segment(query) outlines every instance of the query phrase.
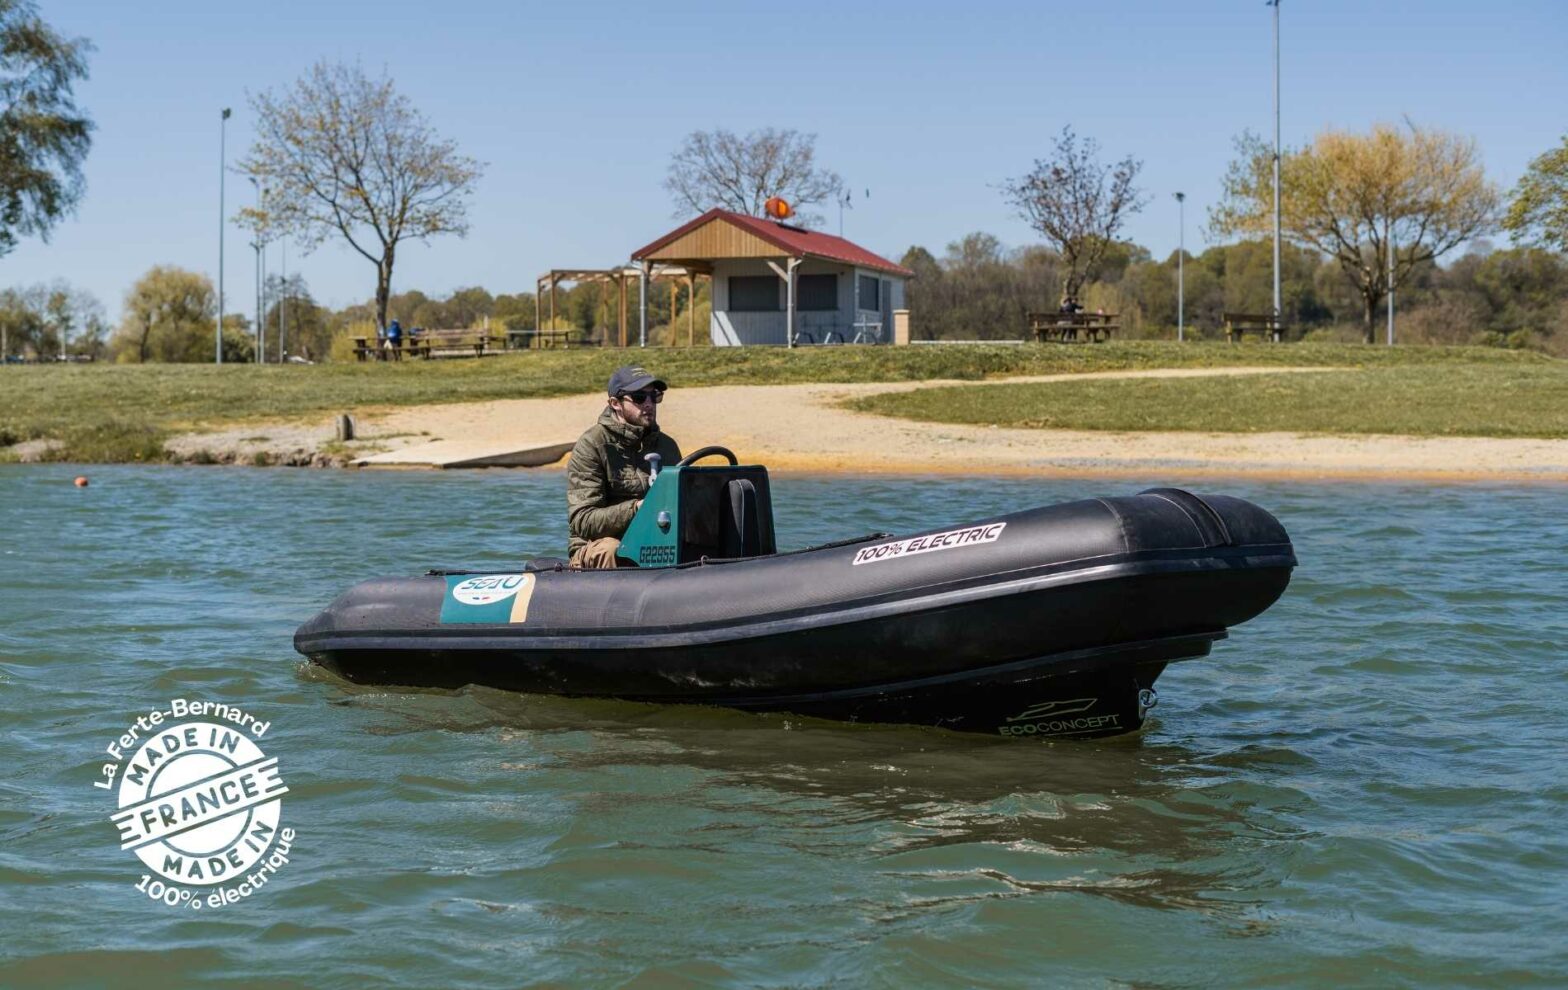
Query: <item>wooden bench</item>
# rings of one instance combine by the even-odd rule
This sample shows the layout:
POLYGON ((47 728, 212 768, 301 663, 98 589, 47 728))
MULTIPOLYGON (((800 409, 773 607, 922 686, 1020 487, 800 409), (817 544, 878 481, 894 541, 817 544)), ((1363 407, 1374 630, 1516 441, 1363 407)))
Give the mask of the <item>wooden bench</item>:
POLYGON ((1271 314, 1222 313, 1222 318, 1227 340, 1234 343, 1249 333, 1257 333, 1261 340, 1266 334, 1275 344, 1281 341, 1284 327, 1281 321, 1271 314))
POLYGON ((1109 339, 1112 334, 1120 328, 1116 321, 1117 314, 1079 312, 1075 313, 1045 312, 1029 312, 1028 317, 1030 331, 1038 342, 1055 342, 1066 343, 1082 341, 1096 343, 1109 339))

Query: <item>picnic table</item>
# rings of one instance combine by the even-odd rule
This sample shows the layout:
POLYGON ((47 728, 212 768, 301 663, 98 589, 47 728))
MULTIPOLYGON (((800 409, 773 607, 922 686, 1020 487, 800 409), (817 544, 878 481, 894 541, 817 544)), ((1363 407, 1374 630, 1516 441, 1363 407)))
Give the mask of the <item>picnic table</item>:
POLYGON ((355 355, 358 360, 400 360, 404 354, 427 358, 438 356, 469 356, 480 357, 499 353, 506 338, 488 334, 485 330, 462 329, 445 329, 441 330, 424 330, 407 334, 395 342, 378 337, 358 336, 353 338, 355 355))
POLYGON ((1248 333, 1257 333, 1260 339, 1267 334, 1276 344, 1281 341, 1284 327, 1280 319, 1272 314, 1247 314, 1226 312, 1222 314, 1227 340, 1234 343, 1248 333))
POLYGON ((1118 314, 1078 312, 1074 313, 1052 312, 1029 312, 1028 317, 1030 331, 1038 342, 1058 342, 1065 343, 1082 341, 1096 343, 1107 339, 1121 327, 1115 322, 1118 314))
POLYGON ((570 329, 535 329, 531 330, 509 330, 506 336, 511 347, 520 349, 554 347, 558 346, 569 348, 577 331, 570 329))

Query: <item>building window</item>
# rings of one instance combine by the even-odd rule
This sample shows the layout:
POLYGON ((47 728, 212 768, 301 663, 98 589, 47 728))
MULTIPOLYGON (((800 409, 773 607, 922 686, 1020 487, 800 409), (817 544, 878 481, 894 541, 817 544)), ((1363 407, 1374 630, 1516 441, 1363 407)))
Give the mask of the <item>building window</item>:
POLYGON ((880 284, 878 279, 872 276, 860 275, 859 280, 859 292, 858 309, 863 310, 879 311, 881 309, 879 292, 880 284))
POLYGON ((779 293, 779 280, 772 276, 731 276, 728 281, 729 291, 729 310, 737 311, 767 312, 780 310, 779 293))
POLYGON ((837 286, 837 275, 830 273, 797 276, 797 307, 803 311, 832 311, 838 309, 837 286))

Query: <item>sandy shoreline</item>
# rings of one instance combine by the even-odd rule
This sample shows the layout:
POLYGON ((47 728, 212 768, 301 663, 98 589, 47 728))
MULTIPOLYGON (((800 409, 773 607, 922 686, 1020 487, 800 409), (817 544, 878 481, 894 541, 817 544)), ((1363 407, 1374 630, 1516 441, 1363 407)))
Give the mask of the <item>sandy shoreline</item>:
MULTIPOLYGON (((764 463, 776 471, 879 473, 977 473, 1001 475, 1410 479, 1429 481, 1511 481, 1568 482, 1568 441, 1560 440, 1269 433, 1111 432, 1015 429, 916 422, 851 411, 839 405, 848 398, 941 385, 1079 379, 1087 377, 1162 377, 1302 373, 1328 369, 1235 368, 1166 370, 1003 379, 984 383, 937 382, 706 387, 672 390, 661 411, 661 425, 689 451, 711 443, 730 447, 744 460, 764 463)), ((339 464, 374 455, 387 467, 417 467, 527 447, 572 441, 598 413, 603 397, 583 395, 355 411, 360 439, 348 445, 334 445, 333 417, 306 424, 259 424, 174 438, 168 446, 181 459, 248 463, 339 464)))

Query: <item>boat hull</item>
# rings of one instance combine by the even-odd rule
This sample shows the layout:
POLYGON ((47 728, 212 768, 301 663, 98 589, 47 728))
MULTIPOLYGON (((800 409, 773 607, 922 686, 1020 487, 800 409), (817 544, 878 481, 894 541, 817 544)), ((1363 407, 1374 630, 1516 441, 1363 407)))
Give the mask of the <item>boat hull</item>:
POLYGON ((789 712, 848 721, 910 723, 1015 737, 1112 735, 1140 728, 1155 680, 1167 663, 1206 655, 1227 629, 1262 612, 1284 592, 1296 558, 1282 527, 1262 509, 1237 499, 1164 490, 1137 496, 1072 503, 987 520, 966 528, 879 544, 869 541, 792 554, 654 571, 587 572, 550 570, 509 577, 519 588, 508 621, 476 621, 491 614, 453 604, 467 575, 446 573, 364 582, 299 629, 295 647, 314 661, 356 683, 456 688, 474 684, 524 692, 789 712))

